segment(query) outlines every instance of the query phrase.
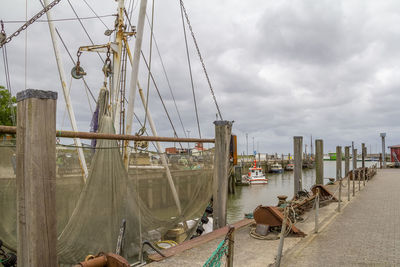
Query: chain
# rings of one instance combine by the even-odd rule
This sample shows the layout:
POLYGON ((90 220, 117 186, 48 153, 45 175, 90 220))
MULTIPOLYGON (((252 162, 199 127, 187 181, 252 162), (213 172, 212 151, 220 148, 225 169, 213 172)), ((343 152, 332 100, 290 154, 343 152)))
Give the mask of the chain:
POLYGON ((204 73, 206 77, 208 84, 210 88, 211 93, 217 109, 220 119, 223 120, 220 109, 217 102, 215 94, 208 75, 205 65, 204 61, 200 52, 196 38, 195 38, 193 30, 186 10, 184 5, 183 0, 180 0, 180 4, 183 10, 187 23, 193 39, 197 52, 198 55, 203 68, 204 73))
MULTIPOLYGON (((0 43, 0 48, 5 44, 11 41, 12 38, 17 36, 18 35, 29 26, 42 16, 48 11, 60 2, 62 0, 55 0, 47 6, 38 13, 33 17, 29 20, 23 25, 15 32, 0 43)), ((2 24, 2 32, 4 32, 4 27, 2 24)))

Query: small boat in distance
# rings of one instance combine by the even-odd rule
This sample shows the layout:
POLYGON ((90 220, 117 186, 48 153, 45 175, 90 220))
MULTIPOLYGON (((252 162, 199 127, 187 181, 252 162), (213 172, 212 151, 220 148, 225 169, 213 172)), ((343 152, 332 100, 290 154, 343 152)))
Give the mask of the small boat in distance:
POLYGON ((286 165, 285 170, 288 171, 293 171, 294 169, 294 164, 290 163, 286 165))
POLYGON ((249 168, 249 171, 247 175, 243 175, 242 177, 243 179, 251 184, 266 184, 268 183, 268 179, 267 179, 262 171, 262 168, 257 166, 256 160, 254 160, 254 165, 249 168))
POLYGON ((275 173, 282 173, 283 171, 282 165, 278 163, 275 163, 271 165, 271 167, 270 172, 275 173))

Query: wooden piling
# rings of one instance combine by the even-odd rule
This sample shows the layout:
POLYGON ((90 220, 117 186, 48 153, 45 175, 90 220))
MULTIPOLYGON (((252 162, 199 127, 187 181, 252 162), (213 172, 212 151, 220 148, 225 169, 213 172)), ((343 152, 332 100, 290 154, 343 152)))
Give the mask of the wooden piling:
POLYGON ((303 143, 302 145, 303 137, 301 136, 294 136, 294 196, 297 196, 298 192, 303 189, 302 188, 302 149, 303 143))
POLYGON ((380 134, 382 141, 382 155, 383 163, 382 167, 385 168, 386 168, 386 155, 385 150, 386 152, 385 145, 385 141, 386 133, 380 133, 380 134))
POLYGON ((56 248, 57 241, 56 218, 56 148, 56 104, 57 96, 56 92, 28 89, 17 94, 17 167, 16 174, 17 196, 17 206, 18 266, 43 267, 51 267, 58 266, 56 248))
POLYGON ((357 168, 357 149, 353 149, 353 170, 352 175, 353 173, 352 177, 353 181, 353 198, 355 195, 355 180, 356 178, 355 171, 357 168))
POLYGON ((365 186, 365 170, 364 172, 365 167, 365 163, 366 149, 365 143, 362 143, 362 172, 363 186, 365 186))
POLYGON ((350 177, 349 173, 350 165, 350 148, 349 146, 345 146, 345 177, 347 177, 347 183, 348 191, 347 193, 348 201, 350 201, 350 177))
POLYGON ((336 180, 338 181, 342 176, 342 151, 341 146, 337 146, 336 149, 336 180))
POLYGON ((226 121, 215 121, 215 150, 214 165, 213 188, 213 193, 214 219, 213 224, 214 230, 226 226, 226 220, 228 189, 229 165, 229 153, 231 134, 232 126, 232 122, 226 121))
POLYGON ((316 139, 315 142, 315 153, 316 175, 316 179, 315 184, 322 184, 322 186, 324 182, 323 180, 324 176, 323 159, 323 140, 321 139, 316 139))

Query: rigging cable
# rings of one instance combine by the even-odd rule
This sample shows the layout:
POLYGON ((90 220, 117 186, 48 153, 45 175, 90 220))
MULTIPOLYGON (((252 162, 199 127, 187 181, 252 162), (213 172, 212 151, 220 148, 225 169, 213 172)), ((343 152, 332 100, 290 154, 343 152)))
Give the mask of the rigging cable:
MULTIPOLYGON (((57 22, 68 21, 72 21, 79 20, 76 18, 62 18, 60 19, 54 19, 50 20, 46 19, 41 20, 37 20, 34 22, 40 23, 57 22)), ((93 16, 87 17, 82 17, 79 19, 84 20, 95 19, 99 18, 112 17, 117 16, 114 14, 110 14, 108 15, 93 16)), ((20 23, 24 23, 27 21, 15 20, 10 20, 8 21, 2 21, 6 24, 20 23)))
POLYGON ((150 77, 152 58, 152 52, 154 25, 154 0, 152 2, 152 18, 150 27, 151 27, 149 50, 149 62, 147 82, 147 90, 146 97, 145 110, 144 127, 146 127, 146 123, 148 110, 149 89, 150 89, 150 77))
POLYGON ((102 23, 106 28, 107 29, 109 29, 102 19, 100 17, 94 10, 87 2, 86 0, 83 0, 85 3, 93 13, 102 23))
MULTIPOLYGON (((186 131, 178 108, 176 102, 174 94, 172 90, 172 86, 171 86, 169 78, 167 74, 166 70, 158 45, 158 43, 154 34, 153 32, 154 43, 160 60, 164 75, 166 79, 168 87, 170 91, 174 104, 176 110, 178 115, 179 120, 183 130, 185 137, 187 137, 186 131)), ((146 15, 147 21, 150 26, 150 22, 148 17, 146 13, 146 15)))
MULTIPOLYGON (((151 71, 150 72, 150 76, 151 78, 158 95, 163 106, 165 112, 172 128, 174 132, 174 135, 178 137, 175 127, 172 121, 163 99, 161 95, 158 87, 154 77, 151 71)), ((143 59, 146 66, 147 70, 149 70, 149 66, 145 56, 143 52, 144 51, 141 51, 141 55, 143 59)), ((132 29, 132 25, 128 25, 131 27, 132 29)), ((136 39, 136 36, 135 37, 136 39)))
MULTIPOLYGON (((81 20, 75 10, 70 1, 71 0, 67 0, 67 1, 69 4, 71 8, 79 22, 87 36, 90 41, 93 46, 94 44, 94 43, 87 31, 81 20)), ((105 62, 99 52, 97 52, 97 53, 99 57, 103 63, 104 64, 105 62)))
POLYGON ((184 5, 183 0, 179 0, 186 19, 186 21, 187 23, 192 36, 193 41, 195 45, 199 58, 203 68, 203 71, 206 77, 211 93, 217 109, 220 119, 223 120, 220 109, 217 102, 213 88, 206 69, 204 61, 200 52, 200 50, 191 25, 187 12, 184 5))
POLYGON ((188 64, 189 71, 190 75, 191 84, 192 92, 194 103, 195 110, 197 123, 199 135, 200 139, 201 137, 201 132, 200 128, 198 112, 197 105, 196 97, 195 93, 194 86, 192 71, 189 53, 187 40, 185 24, 184 23, 184 19, 183 15, 182 6, 180 6, 180 10, 181 14, 182 22, 184 37, 185 41, 186 53, 188 64))
MULTIPOLYGON (((67 46, 66 45, 57 28, 55 28, 55 30, 62 43, 70 58, 74 66, 75 65, 76 65, 75 61, 69 51, 67 46)), ((84 82, 86 94, 88 90, 93 99, 95 103, 97 103, 96 99, 93 94, 86 81, 84 78, 83 76, 82 78, 83 82, 84 82)), ((92 111, 92 106, 91 108, 90 100, 89 103, 91 111, 92 111)))

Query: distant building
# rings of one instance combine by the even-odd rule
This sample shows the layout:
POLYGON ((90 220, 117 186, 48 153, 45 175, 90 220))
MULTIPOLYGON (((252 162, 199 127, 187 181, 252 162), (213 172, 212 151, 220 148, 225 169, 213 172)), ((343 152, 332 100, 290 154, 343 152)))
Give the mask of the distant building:
POLYGON ((399 162, 400 160, 400 145, 397 145, 393 146, 389 146, 389 147, 391 151, 390 153, 391 157, 391 162, 399 162))

